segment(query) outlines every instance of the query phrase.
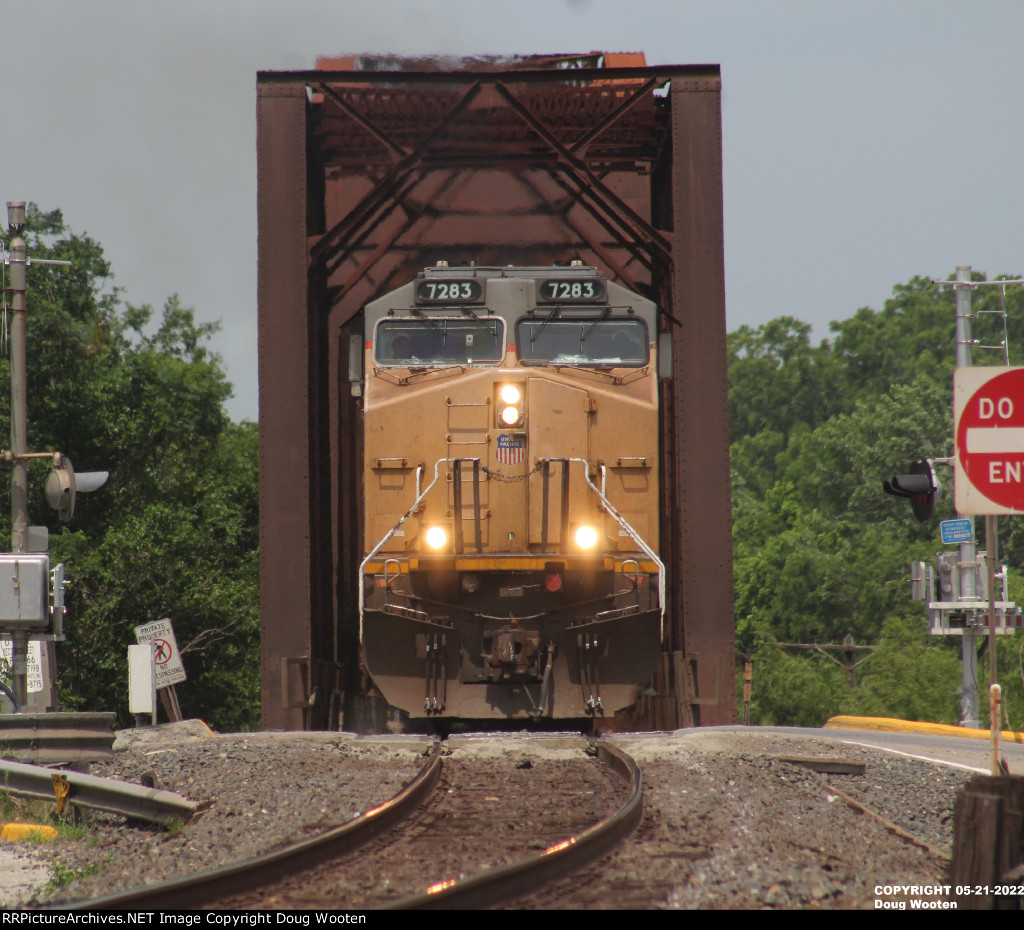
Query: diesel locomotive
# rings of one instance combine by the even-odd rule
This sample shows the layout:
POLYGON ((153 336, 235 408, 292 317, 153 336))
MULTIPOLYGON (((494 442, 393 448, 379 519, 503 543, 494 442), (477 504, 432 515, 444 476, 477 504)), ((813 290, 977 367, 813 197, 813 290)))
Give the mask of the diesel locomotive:
POLYGON ((457 267, 441 262, 365 307, 363 354, 363 559, 359 571, 359 628, 363 663, 387 703, 414 718, 579 718, 608 716, 634 703, 660 661, 664 636, 665 572, 659 556, 657 306, 579 262, 547 267, 457 267))

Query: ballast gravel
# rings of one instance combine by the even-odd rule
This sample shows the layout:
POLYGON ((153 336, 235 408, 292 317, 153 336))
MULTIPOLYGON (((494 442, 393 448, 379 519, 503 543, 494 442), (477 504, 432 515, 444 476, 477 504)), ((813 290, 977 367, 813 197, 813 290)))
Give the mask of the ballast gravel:
MULTIPOLYGON (((614 739, 639 762, 644 772, 645 818, 632 839, 615 856, 513 907, 574 908, 767 909, 874 908, 878 885, 928 885, 944 883, 952 840, 952 812, 956 794, 970 773, 867 748, 771 734, 685 731, 675 735, 621 736, 614 739), (822 775, 780 760, 781 756, 843 757, 866 762, 864 775, 822 775), (850 796, 922 841, 917 845, 848 805, 829 785, 850 796)), ((169 829, 107 815, 95 815, 85 839, 31 848, 19 845, 17 853, 62 882, 29 882, 14 892, 0 885, 0 907, 44 907, 96 897, 244 859, 335 826, 397 793, 419 771, 427 744, 424 739, 356 737, 329 733, 228 734, 200 738, 170 726, 126 741, 111 760, 91 765, 90 773, 172 790, 211 805, 188 825, 169 829)), ((478 742, 478 753, 493 753, 501 735, 478 742)), ((522 753, 524 745, 512 742, 507 752, 522 753)), ((465 740, 456 752, 474 751, 465 740)))

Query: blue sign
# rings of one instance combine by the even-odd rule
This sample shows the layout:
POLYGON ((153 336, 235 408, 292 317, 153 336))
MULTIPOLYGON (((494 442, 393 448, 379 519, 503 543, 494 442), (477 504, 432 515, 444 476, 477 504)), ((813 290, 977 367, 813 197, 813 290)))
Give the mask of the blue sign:
POLYGON ((957 519, 940 522, 941 541, 945 544, 969 543, 973 541, 973 525, 971 519, 957 519))

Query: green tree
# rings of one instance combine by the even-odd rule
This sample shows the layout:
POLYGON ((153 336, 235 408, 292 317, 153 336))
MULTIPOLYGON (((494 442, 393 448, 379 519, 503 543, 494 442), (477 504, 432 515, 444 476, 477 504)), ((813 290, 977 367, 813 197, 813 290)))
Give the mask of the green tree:
MULTIPOLYGON (((952 289, 918 277, 896 288, 880 313, 864 307, 851 318, 831 324, 832 339, 812 348, 807 325, 786 317, 755 329, 742 328, 730 336, 730 400, 733 485, 735 593, 738 650, 755 658, 754 719, 760 722, 819 722, 842 708, 946 721, 958 717, 959 643, 928 635, 924 608, 909 599, 908 568, 910 560, 932 560, 939 545, 934 523, 954 514, 951 472, 939 471, 946 490, 932 522, 916 523, 906 502, 883 495, 880 482, 918 458, 947 456, 952 452, 951 389, 955 358, 955 303, 952 289), (847 694, 842 671, 821 656, 785 651, 780 642, 837 643, 849 632, 858 643, 876 645, 855 692, 847 694)), ((1020 361, 1024 344, 1024 288, 979 287, 974 293, 974 335, 982 347, 975 350, 975 364, 1002 364, 1005 338, 1011 363, 1020 361)), ((1024 675, 1011 668, 1024 665, 1004 637, 998 652, 1007 682, 1006 707, 1024 721, 1024 675)), ((1024 528, 1015 521, 1002 521, 1001 559, 1018 566, 1024 556, 1024 528)), ((1011 592, 1024 589, 1019 572, 1011 568, 1011 592)))
MULTIPOLYGON (((127 719, 127 646, 134 642, 134 626, 167 616, 172 620, 189 680, 178 689, 183 711, 221 728, 247 728, 258 724, 257 430, 253 423, 232 424, 223 407, 231 392, 219 359, 205 348, 216 324, 196 324, 193 311, 171 296, 157 321, 151 307, 125 305, 98 243, 68 229, 59 210, 46 214, 30 205, 27 239, 30 257, 71 260, 70 268, 36 265, 28 272, 29 444, 33 450, 59 450, 70 456, 78 470, 109 469, 111 478, 100 492, 79 496, 74 521, 64 526, 41 498, 47 467, 36 464, 30 473, 30 522, 49 525, 53 560, 65 560, 69 585, 66 636, 57 652, 62 704, 70 708, 116 709, 127 719)), ((0 533, 10 533, 9 486, 0 481, 0 533)), ((9 398, 0 391, 0 421, 9 418, 9 398)), ((7 358, 0 361, 0 380, 10 380, 7 358)))
POLYGON ((810 345, 810 325, 789 317, 782 317, 756 328, 742 326, 727 336, 730 438, 734 441, 742 437, 769 433, 785 435, 798 424, 814 428, 842 409, 842 397, 832 389, 838 370, 826 343, 816 349, 810 345))

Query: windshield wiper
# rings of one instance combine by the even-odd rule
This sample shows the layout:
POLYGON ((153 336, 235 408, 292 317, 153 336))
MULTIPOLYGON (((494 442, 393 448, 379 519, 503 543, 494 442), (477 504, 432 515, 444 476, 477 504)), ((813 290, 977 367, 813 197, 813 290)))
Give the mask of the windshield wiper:
POLYGON ((418 308, 413 308, 412 313, 424 321, 433 329, 441 335, 443 340, 445 336, 445 330, 428 317, 418 308))
POLYGON ((557 318, 560 314, 560 308, 555 308, 548 316, 537 330, 531 334, 530 340, 533 344, 551 320, 557 318))
POLYGON ((610 314, 610 308, 605 308, 600 318, 594 321, 588 329, 586 329, 581 337, 581 344, 586 341, 592 330, 600 323, 606 320, 610 314))
POLYGON ((487 321, 481 318, 469 307, 461 307, 462 312, 474 320, 480 327, 485 329, 491 336, 497 339, 498 333, 496 324, 487 321))

